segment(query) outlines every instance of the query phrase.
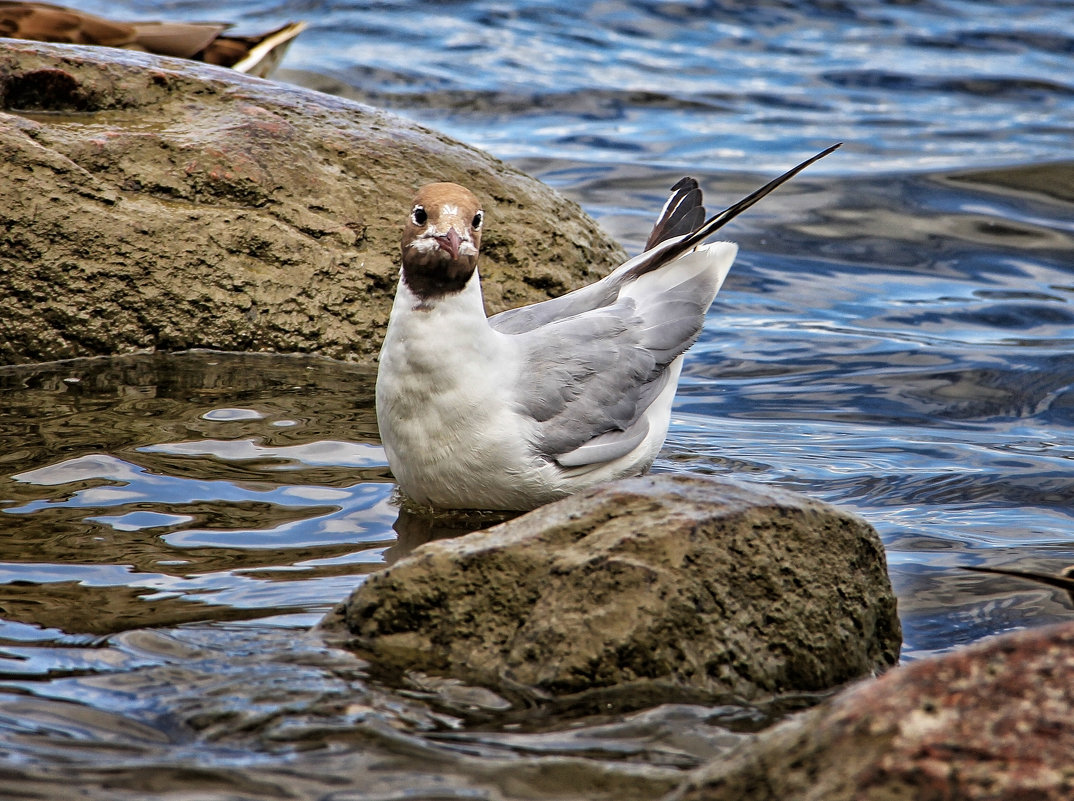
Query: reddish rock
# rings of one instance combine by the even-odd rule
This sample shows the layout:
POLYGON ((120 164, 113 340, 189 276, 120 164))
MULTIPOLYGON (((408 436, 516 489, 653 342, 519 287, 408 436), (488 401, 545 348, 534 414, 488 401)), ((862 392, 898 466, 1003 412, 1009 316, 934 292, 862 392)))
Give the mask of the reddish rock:
POLYGON ((999 636, 940 657, 923 660, 846 690, 829 702, 757 736, 730 755, 702 769, 666 801, 1039 801, 1068 801, 1074 797, 1074 623, 999 636))

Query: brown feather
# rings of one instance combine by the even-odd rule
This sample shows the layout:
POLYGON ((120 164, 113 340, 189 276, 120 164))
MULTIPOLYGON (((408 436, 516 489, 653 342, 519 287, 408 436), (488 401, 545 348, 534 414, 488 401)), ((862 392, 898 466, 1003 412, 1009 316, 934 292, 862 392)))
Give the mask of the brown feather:
POLYGON ((130 24, 115 22, 74 10, 42 3, 0 2, 0 33, 6 37, 69 44, 97 44, 107 46, 123 47, 134 39, 134 29, 130 24))
POLYGON ((135 43, 148 52, 182 58, 192 58, 212 44, 228 26, 226 24, 212 23, 141 22, 132 24, 135 29, 135 43))
POLYGON ((70 44, 107 46, 143 51, 161 55, 199 60, 264 77, 277 65, 290 42, 305 28, 305 23, 291 23, 264 34, 249 36, 223 36, 230 24, 217 22, 117 21, 73 9, 46 3, 0 0, 0 36, 11 38, 70 44))

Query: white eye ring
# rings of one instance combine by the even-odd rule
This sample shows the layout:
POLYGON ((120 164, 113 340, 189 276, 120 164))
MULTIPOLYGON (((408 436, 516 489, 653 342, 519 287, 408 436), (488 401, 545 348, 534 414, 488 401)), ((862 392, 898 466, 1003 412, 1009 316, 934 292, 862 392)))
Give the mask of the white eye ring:
POLYGON ((479 210, 474 216, 471 222, 472 229, 479 230, 483 222, 483 211, 479 210))
POLYGON ((423 206, 417 205, 412 209, 411 219, 414 224, 420 226, 425 225, 428 220, 428 215, 423 206))

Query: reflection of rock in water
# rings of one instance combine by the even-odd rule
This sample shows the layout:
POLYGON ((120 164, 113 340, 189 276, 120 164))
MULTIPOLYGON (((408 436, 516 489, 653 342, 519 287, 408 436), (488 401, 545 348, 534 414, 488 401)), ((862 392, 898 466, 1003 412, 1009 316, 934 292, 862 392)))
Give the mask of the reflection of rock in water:
POLYGON ((254 620, 278 613, 294 611, 286 607, 245 609, 218 604, 192 601, 180 596, 147 600, 147 596, 157 595, 156 591, 145 587, 112 585, 101 587, 87 586, 85 582, 69 581, 41 584, 32 581, 0 583, 0 619, 15 621, 47 631, 52 630, 70 635, 105 635, 143 627, 165 627, 204 621, 254 620))
MULTIPOLYGON (((1001 416, 1030 416, 1059 396, 1074 382, 1074 362, 1066 355, 1040 358, 1042 369, 1033 371, 965 366, 955 369, 946 369, 903 375, 901 390, 907 397, 912 397, 937 416, 953 420, 968 420, 1001 416)), ((1021 328, 1019 318, 1032 319, 1043 325, 1043 313, 1031 306, 1020 310, 1013 302, 1005 301, 983 310, 948 315, 948 319, 983 328, 1008 328, 1014 330, 1021 328)), ((1074 324, 1074 314, 1061 310, 1062 318, 1057 323, 1066 327, 1074 324)))
POLYGON ((311 581, 355 568, 344 558, 391 539, 390 479, 378 444, 373 403, 374 369, 316 357, 202 352, 148 354, 0 368, 0 573, 0 620, 82 635, 202 621, 258 618, 295 609, 283 593, 251 603, 247 595, 286 576, 311 581), (290 575, 277 568, 311 562, 290 575), (214 417, 213 410, 249 413, 214 417))
MULTIPOLYGON (((0 452, 9 454, 3 469, 8 475, 54 462, 59 454, 75 455, 88 452, 108 452, 200 434, 207 437, 221 434, 220 424, 200 419, 203 413, 219 406, 256 403, 263 411, 301 420, 301 428, 265 426, 260 420, 228 423, 227 433, 232 437, 255 430, 265 444, 287 444, 293 441, 337 440, 379 442, 373 398, 375 369, 316 357, 200 352, 176 354, 142 354, 106 359, 90 359, 40 365, 0 368, 0 393, 8 422, 0 429, 0 452)), ((355 479, 352 471, 338 480, 355 479)), ((142 462, 161 457, 146 455, 142 462)))
POLYGON ((1014 569, 979 566, 959 566, 965 570, 976 572, 1015 577, 1066 590, 1072 605, 1074 605, 1074 564, 1061 570, 1059 574, 1051 574, 1033 571, 1027 571, 1014 569))
POLYGON ((522 512, 499 512, 460 510, 437 510, 422 508, 411 508, 404 502, 401 506, 399 516, 393 527, 397 534, 397 542, 384 552, 385 562, 390 565, 409 554, 419 546, 432 541, 452 538, 485 529, 519 516, 522 512))
POLYGON ((1043 194, 1060 201, 1074 202, 1074 162, 1056 162, 1045 164, 1034 164, 987 170, 974 170, 954 172, 942 178, 948 182, 956 184, 969 184, 986 191, 1001 193, 1005 191, 1022 193, 1027 192, 1043 194))

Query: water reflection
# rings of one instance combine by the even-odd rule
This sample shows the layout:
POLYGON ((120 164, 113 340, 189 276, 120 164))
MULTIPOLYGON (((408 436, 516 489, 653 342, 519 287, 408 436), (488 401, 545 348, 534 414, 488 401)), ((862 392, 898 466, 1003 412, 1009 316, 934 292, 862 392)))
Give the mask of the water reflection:
POLYGON ((7 536, 0 540, 0 603, 8 620, 76 633, 102 633, 192 621, 260 617, 297 609, 324 608, 351 589, 359 575, 383 561, 382 552, 394 539, 391 527, 396 515, 383 456, 374 436, 375 422, 370 407, 372 372, 324 360, 215 354, 187 354, 84 361, 4 371, 0 378, 6 390, 3 438, 7 475, 0 483, 0 516, 7 536))
MULTIPOLYGON (((673 787, 681 771, 729 748, 742 738, 733 729, 761 726, 764 716, 732 708, 668 705, 624 717, 610 715, 576 719, 568 731, 532 724, 501 740, 489 730, 465 730, 466 717, 475 712, 487 723, 490 708, 473 706, 482 696, 463 687, 423 686, 418 678, 411 693, 386 692, 368 679, 363 662, 348 653, 325 648, 315 638, 288 630, 245 629, 235 625, 132 632, 112 637, 108 648, 84 649, 46 684, 22 680, 9 672, 0 691, 0 735, 6 746, 0 774, 29 796, 60 797, 64 787, 76 781, 88 798, 115 798, 117 792, 149 797, 192 786, 201 798, 383 798, 574 797, 578 786, 598 788, 589 798, 636 799, 659 797, 673 787), (62 775, 47 767, 62 761, 62 775)), ((38 648, 41 658, 63 664, 61 649, 38 648)), ((31 649, 7 648, 8 660, 31 649)))
POLYGON ((516 517, 520 513, 498 512, 437 511, 421 508, 411 508, 405 502, 401 507, 393 527, 396 533, 396 542, 384 552, 385 562, 390 564, 407 555, 421 545, 432 541, 456 537, 472 532, 483 530, 516 517))

